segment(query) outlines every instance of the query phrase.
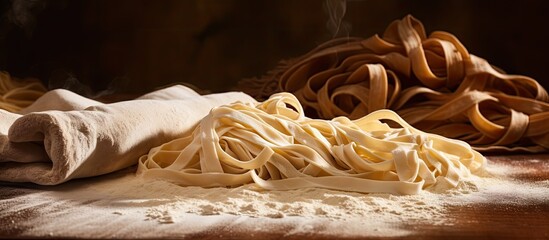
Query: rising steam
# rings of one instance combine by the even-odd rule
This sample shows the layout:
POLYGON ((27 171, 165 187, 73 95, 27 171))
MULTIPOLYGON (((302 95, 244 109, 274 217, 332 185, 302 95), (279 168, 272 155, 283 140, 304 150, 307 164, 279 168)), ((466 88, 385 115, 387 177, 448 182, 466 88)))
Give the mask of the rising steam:
POLYGON ((26 34, 30 36, 36 25, 37 20, 36 17, 41 11, 45 9, 46 5, 46 1, 42 0, 11 0, 11 6, 7 13, 7 17, 10 22, 24 30, 26 34))
POLYGON ((348 36, 351 28, 351 25, 343 20, 346 13, 346 0, 326 0, 324 6, 329 18, 326 24, 327 28, 332 35, 332 39, 342 35, 348 36))

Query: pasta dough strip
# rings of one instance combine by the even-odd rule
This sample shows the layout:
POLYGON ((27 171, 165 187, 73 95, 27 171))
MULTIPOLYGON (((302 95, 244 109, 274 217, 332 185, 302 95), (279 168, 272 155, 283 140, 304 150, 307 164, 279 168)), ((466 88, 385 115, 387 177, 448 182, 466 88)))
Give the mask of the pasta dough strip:
POLYGON ((24 108, 28 107, 30 105, 40 97, 45 94, 47 90, 39 80, 35 79, 26 79, 22 81, 12 78, 8 73, 4 72, 0 72, 0 108, 10 112, 17 112, 24 108))
POLYGON ((421 22, 410 15, 391 23, 380 38, 377 34, 367 39, 355 38, 330 40, 301 57, 284 62, 274 70, 259 79, 242 80, 240 88, 261 101, 275 92, 289 92, 295 94, 309 117, 328 119, 341 116, 357 119, 379 109, 385 108, 393 110, 414 126, 424 131, 462 140, 471 143, 475 149, 482 151, 510 151, 545 152, 549 150, 549 128, 541 126, 541 122, 549 123, 549 94, 535 79, 524 76, 506 74, 483 59, 469 53, 462 43, 452 34, 440 31, 432 32, 428 37, 421 22), (255 86, 270 85, 269 92, 261 91, 255 86), (363 74, 367 68, 370 74, 363 74))
POLYGON ((236 186, 253 183, 264 189, 283 190, 314 187, 367 193, 380 192, 399 194, 418 194, 421 190, 437 184, 448 184, 455 187, 465 177, 483 168, 486 159, 464 142, 426 133, 414 128, 390 110, 378 110, 356 120, 340 117, 330 120, 312 119, 304 116, 303 109, 295 96, 289 93, 279 93, 257 105, 238 103, 214 108, 189 135, 154 148, 139 159, 138 174, 146 178, 160 178, 185 186, 219 187, 236 186), (387 119, 400 126, 395 127, 383 122, 387 119))

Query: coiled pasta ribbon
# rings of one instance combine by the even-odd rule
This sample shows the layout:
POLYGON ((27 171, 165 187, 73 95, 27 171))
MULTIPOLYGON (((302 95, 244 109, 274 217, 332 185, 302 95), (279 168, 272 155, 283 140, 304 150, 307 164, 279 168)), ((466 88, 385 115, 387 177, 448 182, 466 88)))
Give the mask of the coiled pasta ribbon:
POLYGON ((479 151, 514 151, 541 152, 549 150, 549 128, 545 126, 549 121, 549 97, 545 89, 533 79, 525 76, 506 74, 492 66, 485 60, 470 54, 454 35, 446 32, 433 32, 427 37, 423 24, 409 15, 390 24, 381 38, 377 34, 367 39, 357 38, 334 39, 323 44, 303 56, 283 63, 261 79, 250 79, 240 82, 241 89, 258 99, 263 99, 273 93, 282 91, 294 93, 303 105, 307 116, 328 119, 340 116, 356 119, 380 109, 390 109, 395 111, 410 124, 424 131, 466 141, 479 151))
POLYGON ((253 182, 264 189, 281 190, 316 187, 338 190, 369 193, 376 192, 403 194, 415 194, 432 185, 442 183, 457 186, 460 180, 483 167, 485 158, 464 142, 422 132, 412 127, 391 110, 380 110, 353 121, 345 117, 339 117, 332 120, 311 119, 304 116, 303 109, 296 97, 289 93, 277 93, 267 100, 254 106, 240 103, 215 108, 204 118, 190 135, 164 144, 150 150, 149 154, 139 158, 138 174, 148 178, 161 178, 181 185, 209 187, 237 186, 253 182), (385 120, 391 121, 400 127, 390 127, 385 120))
POLYGON ((22 109, 30 105, 37 99, 43 95, 47 90, 39 80, 35 79, 27 79, 20 81, 20 80, 11 78, 9 74, 5 72, 0 72, 0 108, 12 112, 17 112, 22 109))

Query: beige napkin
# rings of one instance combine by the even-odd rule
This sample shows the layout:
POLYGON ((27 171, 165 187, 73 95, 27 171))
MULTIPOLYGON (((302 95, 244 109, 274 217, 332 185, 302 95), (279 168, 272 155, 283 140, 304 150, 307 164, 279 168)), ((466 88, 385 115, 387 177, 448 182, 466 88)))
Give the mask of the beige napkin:
POLYGON ((46 185, 54 185, 76 178, 95 176, 112 172, 135 164, 140 156, 146 154, 151 148, 182 136, 192 129, 214 107, 238 101, 245 102, 256 102, 245 93, 235 92, 222 93, 201 96, 192 90, 182 86, 175 86, 145 95, 135 100, 108 104, 103 104, 64 90, 54 90, 43 96, 27 109, 21 110, 22 115, 0 110, 0 181, 31 182, 46 185))

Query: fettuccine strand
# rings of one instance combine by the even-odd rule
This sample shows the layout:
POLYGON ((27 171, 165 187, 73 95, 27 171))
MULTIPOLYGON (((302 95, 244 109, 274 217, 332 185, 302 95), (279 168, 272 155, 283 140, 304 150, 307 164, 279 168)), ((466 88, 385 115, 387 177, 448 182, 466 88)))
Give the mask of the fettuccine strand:
POLYGON ((269 190, 285 190, 314 187, 368 193, 376 192, 400 194, 418 194, 421 190, 437 184, 444 184, 455 187, 464 178, 483 167, 485 158, 464 142, 422 132, 414 128, 390 110, 380 110, 356 120, 340 117, 330 120, 311 119, 304 116, 303 108, 296 97, 289 93, 280 93, 272 96, 266 101, 256 105, 237 103, 215 108, 200 123, 190 135, 167 143, 153 149, 139 160, 138 174, 148 178, 160 178, 185 186, 220 187, 231 187, 252 183, 269 190), (382 121, 392 121, 400 127, 391 127, 382 121))
POLYGON ((29 106, 47 91, 47 90, 39 80, 35 79, 30 79, 20 80, 12 78, 8 73, 4 72, 0 72, 0 108, 12 112, 17 112, 22 109, 29 106))
POLYGON ((329 119, 342 115, 354 120, 380 109, 392 109, 412 125, 424 131, 466 141, 479 151, 512 151, 543 152, 549 150, 549 129, 545 126, 549 121, 549 96, 544 88, 533 79, 525 76, 506 74, 491 65, 485 60, 469 53, 456 37, 449 33, 437 31, 427 36, 423 24, 409 15, 390 24, 381 38, 377 34, 367 39, 355 38, 335 39, 323 44, 297 59, 286 61, 261 79, 244 80, 240 88, 260 100, 276 92, 290 92, 296 95, 308 116, 329 119))

